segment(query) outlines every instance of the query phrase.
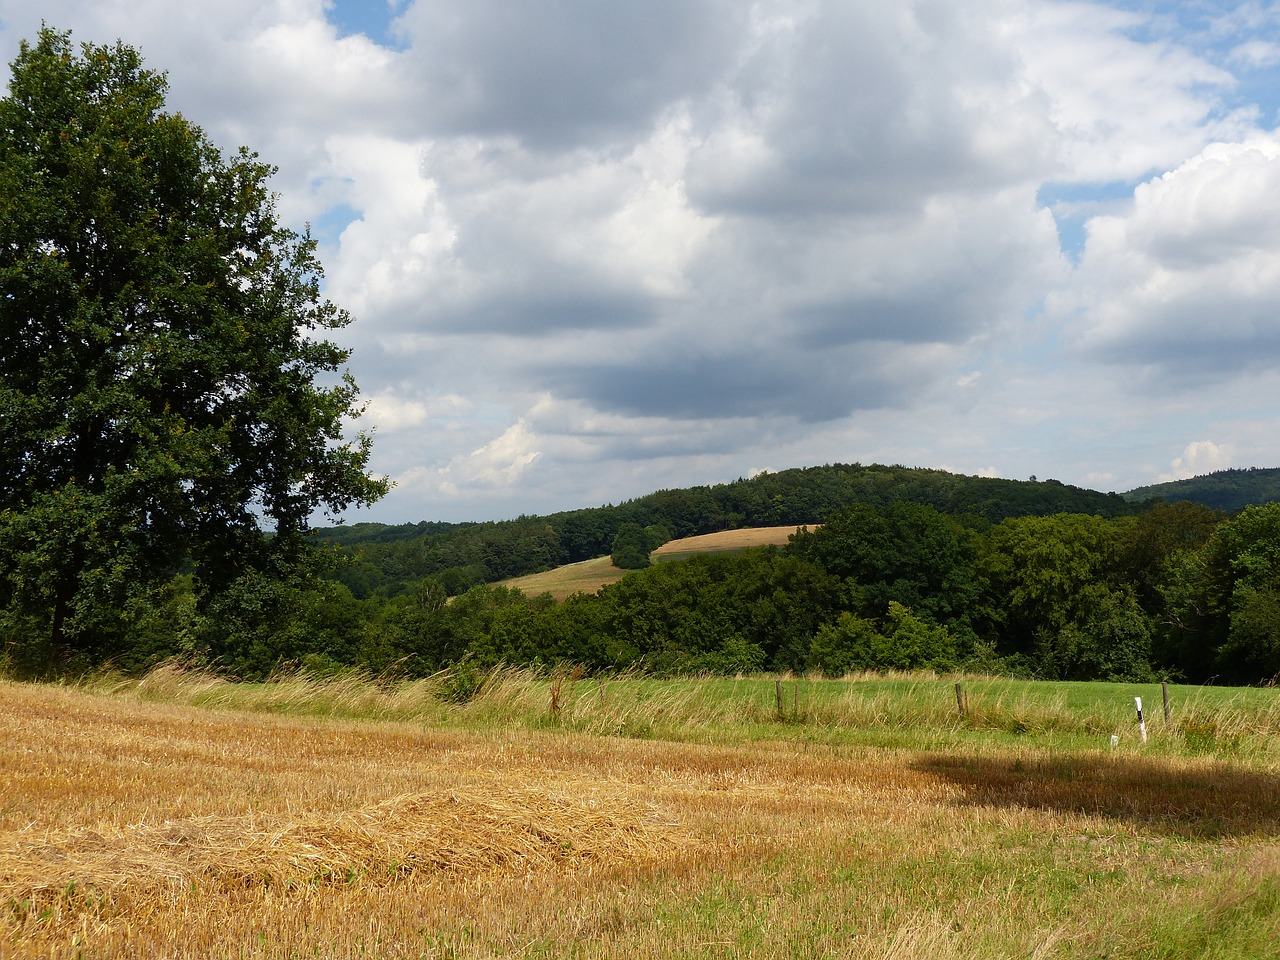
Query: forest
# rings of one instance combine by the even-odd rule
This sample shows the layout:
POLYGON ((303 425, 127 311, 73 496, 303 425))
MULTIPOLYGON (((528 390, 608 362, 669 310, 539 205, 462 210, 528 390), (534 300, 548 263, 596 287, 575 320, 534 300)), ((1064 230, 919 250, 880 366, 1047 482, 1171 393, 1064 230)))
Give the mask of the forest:
MULTIPOLYGON (((336 527, 317 531, 306 565, 241 579, 211 602, 198 602, 188 574, 178 574, 150 604, 58 668, 143 670, 173 656, 240 678, 261 678, 287 667, 323 674, 351 668, 378 675, 423 676, 446 670, 458 698, 468 697, 487 668, 499 664, 667 675, 793 671, 838 676, 850 671, 929 668, 1048 679, 1261 684, 1280 675, 1280 504, 1254 505, 1233 516, 1189 501, 1138 503, 1049 481, 995 481, 927 470, 854 464, 790 470, 717 486, 662 491, 624 504, 489 524, 336 527), (633 528, 679 536, 750 526, 796 524, 787 545, 654 563, 598 591, 557 601, 499 584, 498 579, 609 552, 618 536, 633 528)), ((10 639, 4 654, 9 673, 36 673, 46 668, 48 651, 10 639)))
POLYGON ((749 527, 821 524, 840 508, 856 503, 880 506, 903 500, 926 504, 946 513, 997 522, 1011 516, 1086 513, 1110 518, 1137 512, 1142 507, 1114 494, 1105 494, 1049 480, 1041 482, 966 476, 939 470, 856 464, 835 464, 762 473, 725 484, 663 490, 618 504, 492 523, 383 525, 367 523, 318 529, 312 534, 320 543, 344 545, 358 560, 339 575, 356 596, 394 595, 428 575, 439 581, 449 595, 460 594, 470 587, 610 554, 619 548, 618 535, 636 527, 673 539, 749 527))
POLYGON ((1280 468, 1228 469, 1194 477, 1135 488, 1121 495, 1128 500, 1138 502, 1154 499, 1171 501, 1188 500, 1231 513, 1237 512, 1248 506, 1266 504, 1280 499, 1280 468))

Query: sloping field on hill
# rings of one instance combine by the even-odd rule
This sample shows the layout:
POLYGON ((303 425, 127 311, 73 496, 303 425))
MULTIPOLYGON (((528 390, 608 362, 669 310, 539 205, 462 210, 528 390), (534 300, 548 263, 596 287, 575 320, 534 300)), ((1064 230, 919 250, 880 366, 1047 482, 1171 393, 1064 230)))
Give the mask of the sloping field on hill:
MULTIPOLYGON (((629 572, 613 565, 609 557, 605 556, 560 567, 553 570, 502 581, 502 586, 515 587, 532 596, 549 593, 559 601, 577 593, 595 593, 603 587, 620 579, 629 572)), ((735 552, 754 547, 773 545, 784 545, 797 528, 792 526, 780 526, 732 530, 671 541, 654 551, 651 556, 654 561, 677 560, 700 553, 735 552)))
POLYGON ((655 561, 680 559, 697 553, 722 552, 735 552, 759 546, 783 546, 799 528, 795 526, 774 526, 725 531, 671 541, 655 550, 651 556, 655 561))
POLYGON ((577 593, 594 594, 603 587, 620 579, 628 572, 613 565, 609 555, 564 566, 548 571, 510 579, 502 582, 502 586, 518 588, 530 597, 550 592, 557 602, 577 593))

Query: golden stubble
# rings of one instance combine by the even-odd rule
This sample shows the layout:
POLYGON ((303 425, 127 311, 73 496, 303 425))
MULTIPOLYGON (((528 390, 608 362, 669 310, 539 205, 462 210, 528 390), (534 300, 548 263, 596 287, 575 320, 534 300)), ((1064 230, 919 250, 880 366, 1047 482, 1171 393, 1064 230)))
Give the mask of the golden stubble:
MULTIPOLYGON (((408 723, 320 720, 179 706, 58 687, 0 685, 0 956, 723 956, 1064 956, 1097 933, 1063 920, 1064 912, 1112 909, 1130 895, 1106 877, 1124 873, 1156 902, 1172 890, 1165 877, 1192 884, 1227 868, 1267 872, 1275 847, 1244 848, 1240 836, 1270 831, 1279 815, 1265 809, 1213 844, 1182 839, 1176 821, 1148 829, 1163 807, 1111 810, 1086 768, 1036 793, 1034 757, 936 758, 901 752, 835 750, 781 742, 715 747, 530 730, 449 730, 408 723), (1059 875, 1102 878, 1067 903, 1033 894, 1059 875)), ((1209 769, 1186 760, 1182 773, 1209 769)))

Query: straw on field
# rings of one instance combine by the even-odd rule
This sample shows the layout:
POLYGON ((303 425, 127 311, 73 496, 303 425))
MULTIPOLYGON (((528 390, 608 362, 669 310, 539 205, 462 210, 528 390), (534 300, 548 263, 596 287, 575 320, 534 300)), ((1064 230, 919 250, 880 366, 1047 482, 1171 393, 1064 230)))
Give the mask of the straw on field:
POLYGON ((207 817, 155 824, 140 823, 109 834, 86 830, 12 838, 0 854, 0 895, 20 902, 42 892, 165 885, 187 887, 220 884, 297 885, 352 881, 363 877, 395 877, 421 871, 448 871, 472 877, 495 872, 518 873, 560 865, 601 867, 659 859, 690 842, 646 805, 618 799, 569 799, 531 790, 508 790, 499 795, 462 792, 402 796, 339 816, 288 821, 278 816, 207 817))

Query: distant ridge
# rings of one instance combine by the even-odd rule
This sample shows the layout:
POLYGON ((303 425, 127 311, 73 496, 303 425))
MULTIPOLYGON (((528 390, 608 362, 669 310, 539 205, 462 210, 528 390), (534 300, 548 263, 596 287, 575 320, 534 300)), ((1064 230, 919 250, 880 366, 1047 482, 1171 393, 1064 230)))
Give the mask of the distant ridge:
POLYGON ((1280 468, 1254 468, 1228 469, 1196 477, 1136 488, 1120 495, 1126 500, 1135 503, 1152 499, 1162 499, 1168 502, 1189 501, 1234 514, 1248 506, 1280 501, 1280 468))
POLYGON ((336 575, 360 600, 377 592, 392 596, 431 575, 453 596, 476 585, 497 582, 609 555, 623 526, 658 527, 665 538, 675 539, 749 528, 816 525, 855 503, 879 508, 902 501, 924 504, 950 514, 996 523, 1011 517, 1079 513, 1111 518, 1139 513, 1143 507, 1116 494, 1081 488, 1054 480, 1014 480, 962 475, 931 469, 854 463, 798 468, 756 474, 727 483, 658 491, 621 503, 508 520, 457 524, 428 522, 393 525, 367 523, 316 529, 314 539, 343 547, 357 559, 336 575))

